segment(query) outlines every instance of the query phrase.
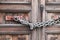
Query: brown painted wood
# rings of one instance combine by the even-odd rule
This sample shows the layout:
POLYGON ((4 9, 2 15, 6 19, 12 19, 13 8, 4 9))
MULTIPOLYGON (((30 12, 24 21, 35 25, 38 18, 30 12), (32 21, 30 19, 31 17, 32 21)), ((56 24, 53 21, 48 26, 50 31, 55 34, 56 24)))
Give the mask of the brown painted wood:
POLYGON ((17 5, 15 4, 20 5, 31 5, 31 2, 0 2, 1 5, 4 5, 2 4, 7 5, 17 5))
POLYGON ((28 40, 28 35, 0 35, 0 40, 28 40))
POLYGON ((31 0, 0 0, 2 2, 0 3, 9 2, 31 2, 31 0))
POLYGON ((0 12, 29 12, 31 10, 31 6, 29 5, 17 5, 19 4, 11 5, 6 5, 8 4, 4 5, 5 4, 1 5, 0 3, 0 12))
POLYGON ((21 9, 23 8, 24 9, 30 9, 31 8, 30 5, 0 5, 0 9, 18 9, 16 10, 21 9))
POLYGON ((0 28, 0 34, 30 34, 32 32, 29 30, 25 30, 24 28, 24 30, 20 28, 0 28))

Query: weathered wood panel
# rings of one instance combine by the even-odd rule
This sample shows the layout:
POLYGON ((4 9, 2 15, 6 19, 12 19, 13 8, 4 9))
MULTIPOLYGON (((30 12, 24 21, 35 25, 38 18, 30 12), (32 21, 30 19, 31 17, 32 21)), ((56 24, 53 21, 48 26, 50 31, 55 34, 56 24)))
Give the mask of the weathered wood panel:
POLYGON ((47 30, 55 30, 53 31, 57 30, 60 30, 60 26, 52 25, 54 26, 46 27, 47 30))
POLYGON ((55 6, 57 5, 46 5, 46 11, 49 12, 60 12, 60 5, 55 6))
POLYGON ((31 8, 31 6, 29 5, 0 5, 0 10, 30 10, 31 8))
MULTIPOLYGON (((40 8, 39 0, 32 0, 32 12, 31 16, 32 18, 31 19, 33 23, 40 22, 41 21, 41 17, 40 8), (34 16, 34 17, 33 18, 33 16, 34 16)), ((41 33, 40 35, 41 30, 40 32, 39 30, 41 29, 34 29, 32 32, 32 36, 31 34, 32 38, 31 40, 40 40, 41 33)))
POLYGON ((47 40, 60 40, 60 34, 50 34, 47 36, 47 40))
POLYGON ((29 34, 30 32, 30 28, 28 27, 23 26, 25 27, 8 27, 0 28, 0 34, 29 34))
POLYGON ((45 37, 46 35, 45 39, 48 40, 60 40, 60 26, 54 25, 52 26, 46 27, 46 29, 45 34, 46 32, 45 37))
POLYGON ((27 39, 29 35, 0 35, 0 40, 29 40, 27 39))
POLYGON ((0 0, 0 2, 31 2, 31 0, 0 0))
POLYGON ((3 31, 8 31, 6 32, 13 31, 27 31, 28 29, 24 27, 25 28, 0 28, 0 32, 3 31))
POLYGON ((51 3, 58 2, 56 3, 60 2, 60 0, 45 0, 49 3, 51 3))
POLYGON ((3 14, 0 13, 0 23, 0 24, 5 23, 4 19, 5 21, 4 17, 5 13, 1 13, 3 14))

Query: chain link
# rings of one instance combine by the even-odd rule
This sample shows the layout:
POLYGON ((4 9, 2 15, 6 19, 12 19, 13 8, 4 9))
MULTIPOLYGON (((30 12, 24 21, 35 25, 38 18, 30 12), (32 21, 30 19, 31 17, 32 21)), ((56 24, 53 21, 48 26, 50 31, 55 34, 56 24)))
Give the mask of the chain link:
POLYGON ((15 17, 14 20, 15 21, 18 21, 22 24, 29 25, 30 26, 30 30, 31 29, 38 27, 42 27, 49 26, 59 23, 60 23, 60 18, 51 20, 45 22, 41 22, 33 23, 29 23, 29 22, 25 20, 19 19, 15 17), (15 19, 16 19, 17 20, 15 20, 15 19))

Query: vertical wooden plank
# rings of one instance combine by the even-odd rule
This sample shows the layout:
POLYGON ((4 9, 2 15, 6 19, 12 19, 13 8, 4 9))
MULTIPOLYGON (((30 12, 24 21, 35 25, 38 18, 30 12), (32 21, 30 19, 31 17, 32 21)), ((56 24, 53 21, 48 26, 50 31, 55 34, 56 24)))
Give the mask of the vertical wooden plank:
POLYGON ((43 11, 42 15, 43 13, 42 17, 42 21, 45 21, 47 16, 47 12, 45 10, 45 1, 47 0, 41 0, 41 4, 43 5, 43 11))
POLYGON ((38 29, 37 33, 38 31, 37 37, 38 35, 38 40, 42 40, 42 28, 38 28, 37 31, 38 29))
POLYGON ((0 24, 5 23, 5 21, 4 17, 5 13, 0 13, 0 24))
MULTIPOLYGON (((32 22, 34 23, 42 21, 41 20, 40 14, 41 16, 40 11, 40 7, 39 0, 32 0, 32 15, 31 13, 32 17, 32 22)), ((39 30, 41 29, 34 29, 32 32, 32 40, 40 40, 39 36, 40 38, 40 34, 41 35, 39 30)))
POLYGON ((18 40, 18 39, 17 35, 13 35, 12 38, 12 40, 18 40))
POLYGON ((37 40, 36 37, 36 30, 35 28, 32 32, 32 40, 37 40))
POLYGON ((46 27, 43 27, 42 30, 42 40, 45 40, 45 33, 46 27))
POLYGON ((40 15, 39 10, 38 0, 32 0, 32 21, 33 23, 37 22, 40 17, 38 19, 38 15, 40 15))
POLYGON ((29 21, 32 22, 31 17, 32 19, 32 11, 28 13, 29 17, 29 21))
POLYGON ((32 40, 32 34, 29 34, 29 39, 27 40, 32 40))
POLYGON ((30 36, 26 35, 24 36, 26 36, 26 40, 30 39, 28 37, 30 36))
MULTIPOLYGON (((43 13, 42 18, 43 23, 46 19, 47 15, 47 14, 45 10, 45 0, 41 0, 41 4, 42 4, 44 8, 43 7, 43 12, 42 15, 43 13)), ((45 33, 46 27, 43 27, 42 30, 42 40, 45 40, 45 33)))
POLYGON ((0 25, 3 21, 3 18, 2 20, 3 17, 2 18, 3 15, 4 14, 0 13, 0 25))

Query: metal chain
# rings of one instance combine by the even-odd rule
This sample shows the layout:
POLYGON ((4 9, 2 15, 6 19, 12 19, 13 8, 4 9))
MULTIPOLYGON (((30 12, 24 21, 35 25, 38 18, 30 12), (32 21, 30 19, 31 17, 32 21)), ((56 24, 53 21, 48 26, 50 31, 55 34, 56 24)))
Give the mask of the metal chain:
POLYGON ((60 18, 51 20, 45 22, 41 22, 33 23, 29 23, 29 22, 25 20, 19 19, 16 17, 15 16, 14 21, 17 21, 21 23, 22 24, 29 25, 30 26, 30 30, 31 29, 38 27, 42 27, 49 26, 59 23, 60 23, 60 18))
POLYGON ((49 26, 60 23, 60 18, 59 18, 57 19, 56 19, 44 22, 38 22, 34 24, 35 26, 33 27, 40 27, 49 26))

